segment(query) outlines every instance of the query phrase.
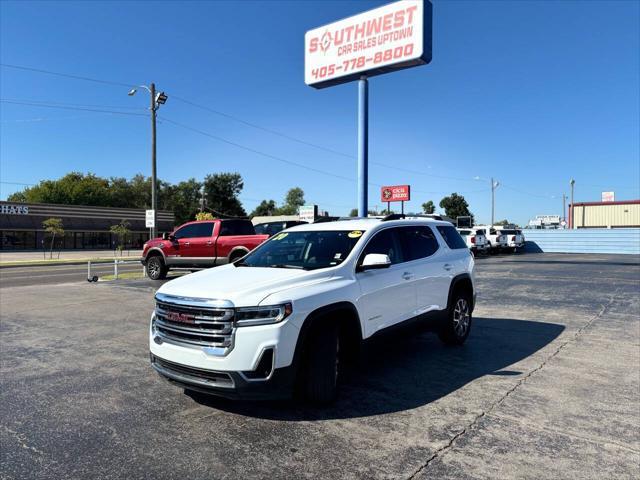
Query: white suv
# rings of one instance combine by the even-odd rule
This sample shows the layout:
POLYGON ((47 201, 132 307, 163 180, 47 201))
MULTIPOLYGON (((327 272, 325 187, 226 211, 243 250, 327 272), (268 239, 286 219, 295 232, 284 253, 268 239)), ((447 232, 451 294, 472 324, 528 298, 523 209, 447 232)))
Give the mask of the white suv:
POLYGON ((313 402, 329 402, 335 398, 339 377, 345 365, 355 358, 362 342, 392 327, 414 320, 429 322, 446 344, 461 345, 469 335, 475 301, 474 260, 462 238, 449 222, 392 215, 383 219, 359 219, 300 225, 277 234, 235 263, 187 275, 164 284, 156 293, 156 307, 150 322, 150 349, 152 366, 163 376, 186 389, 234 398, 288 398, 295 390, 313 402))

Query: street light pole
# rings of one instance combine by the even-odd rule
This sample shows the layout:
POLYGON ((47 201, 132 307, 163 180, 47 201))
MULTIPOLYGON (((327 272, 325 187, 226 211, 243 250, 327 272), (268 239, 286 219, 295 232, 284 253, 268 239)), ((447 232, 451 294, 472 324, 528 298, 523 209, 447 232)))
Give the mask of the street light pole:
POLYGON ((156 156, 156 113, 157 109, 156 100, 155 84, 151 83, 149 88, 150 94, 151 122, 151 156, 152 164, 151 179, 152 183, 151 194, 151 207, 154 213, 153 217, 152 238, 156 238, 157 234, 157 179, 156 156))
POLYGON ((570 219, 569 217, 570 223, 570 229, 575 229, 574 212, 574 190, 575 180, 571 178, 570 183, 571 191, 570 204, 569 211, 570 219))
POLYGON ((499 186, 499 181, 495 181, 495 183, 493 178, 491 178, 491 189, 492 195, 491 216, 491 227, 493 227, 495 223, 494 212, 495 214, 495 191, 498 186, 499 186))
POLYGON ((562 217, 562 221, 565 222, 565 226, 566 224, 566 194, 563 193, 562 197, 563 201, 562 217))
POLYGON ((157 179, 156 156, 156 122, 157 110, 161 104, 165 103, 168 97, 164 92, 156 93, 155 83, 151 83, 149 86, 143 85, 133 88, 129 91, 128 95, 133 97, 136 93, 138 88, 145 88, 150 94, 151 126, 151 157, 152 161, 151 184, 151 208, 153 212, 153 226, 150 232, 151 238, 157 237, 157 179))

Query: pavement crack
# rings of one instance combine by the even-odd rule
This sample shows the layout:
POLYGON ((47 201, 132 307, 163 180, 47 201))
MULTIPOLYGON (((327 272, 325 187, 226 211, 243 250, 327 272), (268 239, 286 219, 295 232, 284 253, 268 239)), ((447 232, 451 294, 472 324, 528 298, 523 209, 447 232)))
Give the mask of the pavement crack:
POLYGON ((6 426, 3 426, 4 430, 10 434, 15 438, 22 448, 29 450, 42 456, 44 456, 44 452, 34 447, 27 444, 25 439, 25 435, 11 429, 6 426))
POLYGON ((592 317, 588 321, 575 331, 571 337, 562 343, 547 357, 536 367, 528 372, 525 376, 521 378, 499 398, 494 402, 485 410, 475 416, 467 426, 450 438, 446 444, 439 448, 412 474, 407 478, 410 480, 415 478, 428 467, 437 458, 441 456, 451 448, 458 439, 474 428, 482 418, 492 413, 498 407, 513 393, 532 376, 536 373, 541 370, 569 344, 578 339, 583 333, 587 329, 597 320, 602 317, 607 310, 613 303, 617 292, 610 296, 609 301, 605 304, 601 306, 597 314, 592 317))

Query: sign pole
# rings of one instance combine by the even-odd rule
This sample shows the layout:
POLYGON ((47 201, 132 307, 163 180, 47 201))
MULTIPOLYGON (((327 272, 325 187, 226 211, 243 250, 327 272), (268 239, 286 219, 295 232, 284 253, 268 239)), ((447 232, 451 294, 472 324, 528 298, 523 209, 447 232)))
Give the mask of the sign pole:
POLYGON ((366 218, 368 214, 368 79, 363 75, 358 82, 358 213, 360 217, 366 218))

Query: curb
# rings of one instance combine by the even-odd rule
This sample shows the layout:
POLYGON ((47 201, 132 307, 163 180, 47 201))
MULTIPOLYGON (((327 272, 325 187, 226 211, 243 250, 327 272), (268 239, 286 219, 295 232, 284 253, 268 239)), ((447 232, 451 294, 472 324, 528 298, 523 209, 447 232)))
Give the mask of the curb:
MULTIPOLYGON (((46 266, 54 266, 77 265, 86 265, 90 260, 92 264, 111 264, 117 259, 84 259, 82 260, 56 261, 46 261, 32 262, 22 264, 18 263, 4 264, 0 263, 0 269, 9 268, 41 267, 46 266)), ((141 261, 141 257, 127 257, 127 261, 141 261)))

